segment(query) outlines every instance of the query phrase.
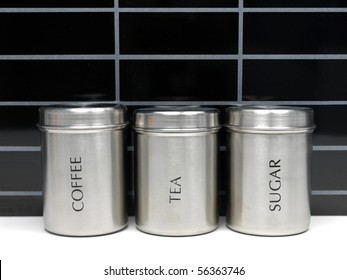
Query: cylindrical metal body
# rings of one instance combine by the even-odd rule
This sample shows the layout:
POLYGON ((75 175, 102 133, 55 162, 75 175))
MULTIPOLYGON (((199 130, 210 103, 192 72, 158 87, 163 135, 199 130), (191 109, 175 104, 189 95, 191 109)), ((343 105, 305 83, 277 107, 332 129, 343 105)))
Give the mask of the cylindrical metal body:
POLYGON ((151 108, 138 110, 134 112, 136 136, 135 144, 136 184, 136 225, 142 231, 154 234, 172 236, 185 236, 206 233, 215 229, 218 222, 217 195, 217 165, 218 143, 217 133, 219 129, 219 113, 218 109, 187 107, 169 107, 167 108, 151 108))
POLYGON ((44 219, 44 224, 47 231, 61 235, 76 236, 89 236, 107 234, 117 231, 125 227, 127 223, 124 165, 125 153, 124 129, 126 124, 125 107, 94 106, 77 108, 69 107, 48 107, 40 109, 40 127, 42 131, 42 165, 43 169, 44 219))
POLYGON ((313 111, 308 108, 269 106, 271 107, 236 107, 227 109, 227 121, 226 126, 228 133, 227 143, 228 171, 229 181, 228 192, 227 225, 233 230, 254 235, 277 236, 297 234, 308 230, 310 222, 310 206, 309 202, 310 194, 311 152, 312 148, 311 135, 314 128, 313 121, 313 111))

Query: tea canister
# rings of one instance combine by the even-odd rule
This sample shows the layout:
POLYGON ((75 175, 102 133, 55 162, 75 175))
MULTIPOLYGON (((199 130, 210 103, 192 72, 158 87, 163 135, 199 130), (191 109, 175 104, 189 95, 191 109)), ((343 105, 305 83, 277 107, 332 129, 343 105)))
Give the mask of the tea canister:
POLYGON ((268 106, 260 107, 228 107, 226 114, 227 144, 226 148, 229 165, 226 171, 229 177, 228 184, 228 203, 226 220, 228 227, 239 232, 257 235, 272 236, 292 235, 308 230, 310 222, 310 214, 311 152, 312 148, 311 137, 314 128, 313 119, 313 109, 301 107, 268 106))
POLYGON ((210 232, 217 227, 218 219, 217 196, 217 167, 218 139, 217 134, 220 128, 219 119, 219 110, 211 108, 189 107, 160 107, 139 109, 134 112, 135 146, 135 185, 136 223, 138 228, 142 231, 153 234, 171 236, 180 236, 195 235, 210 232))

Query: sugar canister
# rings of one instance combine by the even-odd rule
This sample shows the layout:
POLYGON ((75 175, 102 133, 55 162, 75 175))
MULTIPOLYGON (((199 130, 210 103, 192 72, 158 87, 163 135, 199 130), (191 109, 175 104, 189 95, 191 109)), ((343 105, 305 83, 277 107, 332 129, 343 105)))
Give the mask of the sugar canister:
POLYGON ((120 106, 96 105, 84 107, 48 107, 40 108, 40 122, 39 126, 42 132, 42 157, 44 208, 43 212, 44 218, 44 224, 47 231, 61 235, 76 236, 90 236, 106 234, 118 231, 126 226, 127 222, 126 203, 126 194, 124 180, 124 159, 125 151, 124 130, 127 124, 125 108, 120 106))
POLYGON ((217 197, 217 165, 218 143, 217 133, 220 128, 219 119, 219 110, 211 108, 187 107, 156 107, 136 110, 134 114, 135 144, 135 171, 136 223, 138 228, 142 231, 153 234, 171 236, 183 236, 200 234, 210 232, 217 227, 218 220, 217 197))
POLYGON ((228 186, 228 192, 227 225, 232 229, 239 232, 257 235, 272 236, 292 235, 306 231, 309 227, 310 221, 310 205, 311 161, 310 157, 312 148, 311 137, 314 128, 313 119, 313 110, 309 108, 299 107, 269 106, 259 107, 241 107, 229 107, 226 112, 227 146, 227 156, 229 165, 227 171, 229 177, 228 186))

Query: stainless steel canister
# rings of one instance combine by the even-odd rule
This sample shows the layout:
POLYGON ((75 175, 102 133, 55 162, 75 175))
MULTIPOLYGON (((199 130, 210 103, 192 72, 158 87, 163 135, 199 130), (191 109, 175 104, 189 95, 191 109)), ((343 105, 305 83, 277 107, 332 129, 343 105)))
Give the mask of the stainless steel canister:
POLYGON ((150 108, 136 110, 134 114, 136 135, 135 141, 136 167, 136 224, 139 229, 148 233, 171 236, 185 236, 206 233, 215 229, 218 221, 217 196, 217 162, 218 144, 217 133, 220 128, 219 121, 219 110, 210 108, 188 107, 166 107, 162 108, 150 108))
POLYGON ((229 178, 229 187, 227 217, 227 225, 233 230, 254 235, 277 236, 297 234, 308 230, 310 222, 310 175, 311 169, 310 158, 312 146, 311 141, 311 135, 314 128, 313 121, 313 112, 310 108, 270 106, 268 107, 242 107, 228 108, 226 114, 227 119, 226 126, 228 132, 227 147, 227 154, 230 164, 228 171, 229 178))
POLYGON ((125 198, 126 197, 124 179, 124 156, 125 152, 124 129, 127 123, 126 118, 126 111, 124 107, 114 106, 91 106, 87 107, 52 107, 40 108, 40 126, 42 133, 43 183, 44 195, 44 223, 46 230, 55 234, 74 236, 89 236, 107 234, 117 231, 125 227, 127 223, 127 218, 125 198))

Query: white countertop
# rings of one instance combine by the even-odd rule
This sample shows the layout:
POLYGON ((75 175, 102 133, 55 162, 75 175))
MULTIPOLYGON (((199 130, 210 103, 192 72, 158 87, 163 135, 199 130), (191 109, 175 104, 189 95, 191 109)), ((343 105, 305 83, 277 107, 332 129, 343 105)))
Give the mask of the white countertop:
POLYGON ((133 217, 129 221, 129 226, 123 231, 113 234, 104 236, 83 238, 76 238, 57 236, 44 231, 42 217, 0 217, 0 245, 1 273, 4 280, 19 279, 34 280, 47 279, 51 280, 58 279, 124 279, 202 279, 264 279, 268 280, 277 279, 330 279, 347 279, 347 264, 346 260, 347 244, 347 216, 313 216, 311 223, 311 227, 308 232, 298 235, 286 237, 260 237, 240 234, 227 229, 225 225, 225 219, 221 217, 219 228, 212 233, 191 237, 161 237, 142 233, 136 229, 133 217), (190 276, 104 276, 104 269, 125 267, 132 268, 156 268, 161 266, 167 270, 173 268, 188 269, 190 276), (228 276, 198 276, 198 267, 244 267, 245 275, 232 274, 228 276))

